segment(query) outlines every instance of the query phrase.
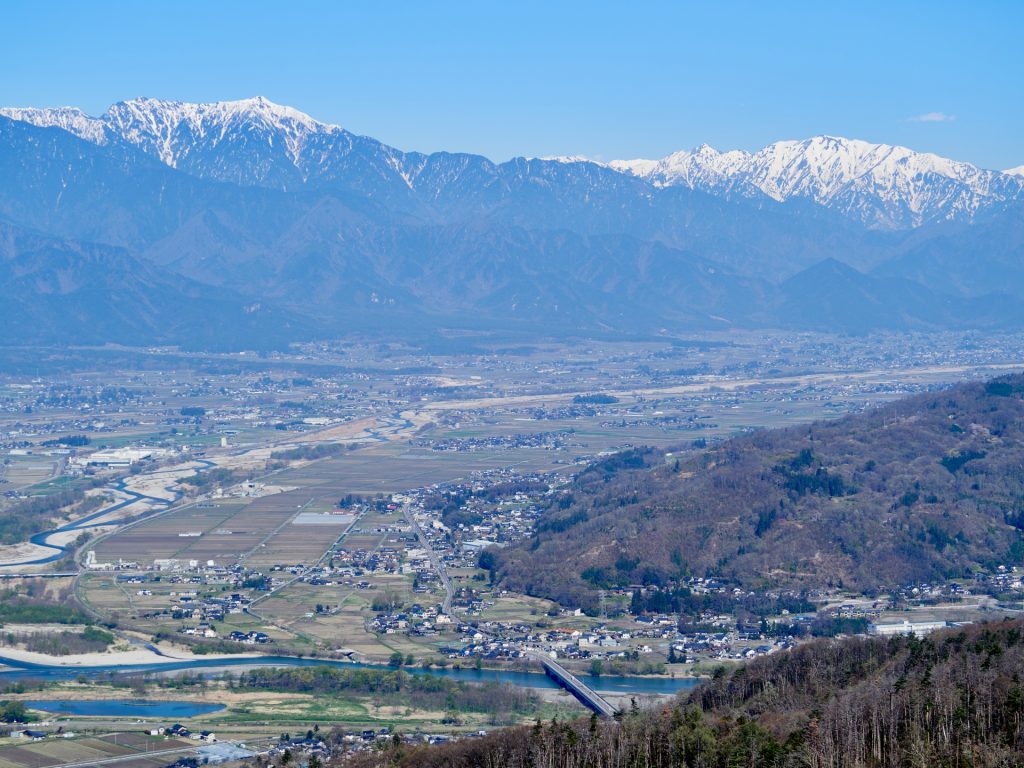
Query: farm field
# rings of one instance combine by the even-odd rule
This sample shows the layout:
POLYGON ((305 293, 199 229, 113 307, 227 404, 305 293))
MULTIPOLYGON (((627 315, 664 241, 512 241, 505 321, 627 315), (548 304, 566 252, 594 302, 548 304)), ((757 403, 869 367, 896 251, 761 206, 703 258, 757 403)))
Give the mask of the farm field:
POLYGON ((11 742, 12 746, 0 746, 0 768, 46 768, 74 763, 85 763, 119 757, 135 757, 114 763, 119 768, 158 768, 174 760, 175 756, 170 750, 179 750, 183 755, 192 751, 196 745, 183 741, 149 736, 139 733, 119 733, 102 736, 68 739, 53 738, 40 742, 13 743, 23 740, 2 740, 11 742), (160 757, 146 758, 146 752, 168 752, 160 757))
POLYGON ((0 465, 0 480, 7 481, 0 485, 0 489, 7 490, 15 490, 43 484, 59 473, 62 462, 61 458, 38 455, 12 456, 8 459, 9 463, 0 465))
MULTIPOLYGON (((355 575, 324 586, 295 581, 250 609, 269 625, 287 628, 298 636, 312 638, 330 648, 354 652, 382 659, 398 649, 405 653, 424 649, 421 645, 410 643, 404 634, 384 637, 367 632, 366 623, 375 614, 371 607, 376 600, 407 605, 440 603, 445 595, 439 587, 427 593, 413 592, 413 576, 396 572, 361 571, 355 575)), ((338 565, 350 558, 363 559, 374 554, 399 556, 403 549, 403 539, 411 538, 401 517, 395 512, 367 512, 354 521, 344 536, 330 551, 325 562, 338 565)))

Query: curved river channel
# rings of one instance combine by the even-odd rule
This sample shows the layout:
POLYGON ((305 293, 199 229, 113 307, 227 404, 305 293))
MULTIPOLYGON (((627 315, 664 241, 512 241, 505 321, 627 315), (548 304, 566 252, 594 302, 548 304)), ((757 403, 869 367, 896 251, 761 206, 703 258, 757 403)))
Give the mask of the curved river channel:
MULTIPOLYGON (((174 501, 146 495, 127 489, 126 480, 122 479, 112 487, 129 497, 125 500, 60 527, 38 533, 32 536, 29 541, 33 544, 46 549, 52 550, 53 554, 33 559, 10 563, 0 564, 0 569, 44 564, 56 561, 65 556, 74 547, 49 543, 49 538, 57 534, 72 531, 82 531, 112 525, 123 525, 130 521, 119 521, 113 522, 100 520, 112 513, 138 501, 148 501, 163 508, 169 507, 181 497, 181 492, 170 487, 166 488, 174 494, 174 501)), ((215 465, 209 461, 197 458, 196 462, 203 465, 197 472, 205 471, 215 465)), ((139 519, 150 516, 165 509, 158 509, 142 515, 139 519)))
MULTIPOLYGON (((278 656, 191 660, 132 665, 68 666, 34 664, 0 656, 0 663, 12 668, 0 672, 0 682, 20 679, 65 680, 81 677, 95 678, 118 674, 151 674, 186 671, 214 674, 236 668, 328 666, 349 669, 371 669, 394 671, 393 667, 344 661, 278 656)), ((693 688, 702 681, 698 678, 682 677, 641 677, 576 675, 595 691, 618 694, 672 694, 693 688)), ((497 681, 528 688, 559 688, 558 684, 545 674, 502 670, 406 667, 402 669, 408 673, 439 676, 461 681, 479 683, 497 681)))

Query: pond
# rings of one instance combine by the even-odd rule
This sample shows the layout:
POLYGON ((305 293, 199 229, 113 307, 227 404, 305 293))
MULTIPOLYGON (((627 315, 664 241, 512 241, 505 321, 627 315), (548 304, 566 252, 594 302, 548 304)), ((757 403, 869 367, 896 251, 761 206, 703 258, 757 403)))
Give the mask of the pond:
POLYGON ((141 719, 154 718, 171 720, 188 718, 223 710, 225 705, 187 701, 154 701, 118 699, 24 701, 26 707, 56 714, 97 717, 125 717, 141 719))

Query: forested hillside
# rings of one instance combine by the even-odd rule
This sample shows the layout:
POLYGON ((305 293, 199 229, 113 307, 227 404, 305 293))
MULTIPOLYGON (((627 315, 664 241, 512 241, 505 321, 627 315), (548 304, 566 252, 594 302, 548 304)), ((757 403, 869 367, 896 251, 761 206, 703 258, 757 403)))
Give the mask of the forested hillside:
POLYGON ((642 767, 733 768, 776 768, 803 766, 838 768, 929 768, 942 766, 1007 767, 1024 764, 1024 688, 1019 677, 1024 665, 1024 624, 1018 620, 947 631, 927 638, 849 638, 838 641, 820 641, 755 661, 730 673, 722 673, 669 707, 625 714, 620 720, 539 723, 449 745, 363 755, 356 763, 370 766, 397 765, 406 768, 474 768, 478 766, 642 767))
POLYGON ((564 604, 593 607, 598 589, 635 584, 663 584, 692 575, 720 577, 750 588, 841 586, 866 590, 915 581, 962 576, 978 566, 1024 563, 1024 376, 1014 375, 907 399, 838 420, 738 437, 683 461, 667 461, 661 453, 639 450, 615 456, 586 470, 546 512, 530 541, 497 555, 496 576, 515 589, 556 599, 564 604))

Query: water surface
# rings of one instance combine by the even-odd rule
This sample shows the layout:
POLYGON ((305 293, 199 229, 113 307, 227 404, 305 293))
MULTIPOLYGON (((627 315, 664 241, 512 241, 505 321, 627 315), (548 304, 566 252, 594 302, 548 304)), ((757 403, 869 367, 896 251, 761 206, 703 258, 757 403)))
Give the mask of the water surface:
POLYGON ((92 700, 73 700, 24 701, 26 707, 33 709, 59 714, 83 716, 177 719, 188 718, 223 710, 226 705, 186 701, 156 701, 117 699, 102 699, 92 700))

